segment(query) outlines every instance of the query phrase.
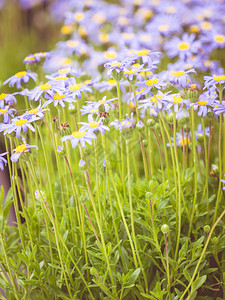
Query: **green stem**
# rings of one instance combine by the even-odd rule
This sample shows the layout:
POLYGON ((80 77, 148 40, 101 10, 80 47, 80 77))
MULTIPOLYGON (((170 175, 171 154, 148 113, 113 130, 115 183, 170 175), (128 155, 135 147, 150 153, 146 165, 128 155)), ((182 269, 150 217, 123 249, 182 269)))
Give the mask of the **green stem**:
POLYGON ((129 151, 129 145, 130 139, 126 139, 126 148, 127 164, 128 182, 129 201, 130 207, 130 215, 131 221, 132 235, 135 247, 137 257, 141 268, 143 273, 143 276, 145 284, 146 290, 148 290, 148 286, 146 274, 145 274, 142 262, 139 255, 137 242, 135 232, 134 222, 133 207, 132 197, 131 182, 130 166, 129 151))
MULTIPOLYGON (((202 118, 202 125, 203 131, 204 145, 205 161, 206 176, 205 180, 206 190, 206 198, 207 208, 207 212, 209 212, 209 203, 208 199, 209 195, 208 186, 208 177, 209 169, 208 160, 207 149, 207 145, 205 131, 205 125, 204 118, 202 118)), ((208 224, 208 220, 209 216, 208 215, 210 214, 207 214, 207 222, 208 224)))
POLYGON ((196 155, 196 151, 195 134, 195 129, 194 114, 194 110, 193 106, 190 113, 191 115, 191 126, 192 144, 192 153, 194 168, 194 197, 192 206, 192 210, 190 222, 189 233, 188 235, 190 236, 192 228, 193 220, 194 218, 195 208, 197 196, 197 168, 196 155))

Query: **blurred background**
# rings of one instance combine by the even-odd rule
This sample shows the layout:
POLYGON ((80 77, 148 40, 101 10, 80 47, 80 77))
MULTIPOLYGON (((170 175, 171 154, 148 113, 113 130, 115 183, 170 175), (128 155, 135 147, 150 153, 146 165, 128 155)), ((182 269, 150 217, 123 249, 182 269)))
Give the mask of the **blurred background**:
POLYGON ((9 77, 17 72, 24 70, 23 59, 31 53, 42 51, 50 51, 58 40, 60 33, 60 25, 56 23, 51 13, 51 8, 54 1, 48 0, 0 0, 0 17, 1 21, 0 30, 0 81, 1 83, 9 77))

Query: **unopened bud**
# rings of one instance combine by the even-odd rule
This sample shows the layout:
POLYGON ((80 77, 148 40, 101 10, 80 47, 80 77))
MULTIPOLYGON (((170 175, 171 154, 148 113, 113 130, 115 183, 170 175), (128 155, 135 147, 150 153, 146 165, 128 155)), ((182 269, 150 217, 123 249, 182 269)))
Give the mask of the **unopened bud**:
POLYGON ((161 226, 161 230, 163 234, 167 234, 168 233, 170 229, 168 225, 166 224, 165 224, 161 226))

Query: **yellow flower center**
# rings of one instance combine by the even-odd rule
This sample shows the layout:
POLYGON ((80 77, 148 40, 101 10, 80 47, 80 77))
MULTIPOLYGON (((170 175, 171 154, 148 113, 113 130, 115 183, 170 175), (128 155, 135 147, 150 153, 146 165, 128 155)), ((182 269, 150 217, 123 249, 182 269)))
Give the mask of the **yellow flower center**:
POLYGON ((112 66, 115 66, 120 67, 121 65, 121 63, 117 62, 113 63, 112 62, 112 66))
POLYGON ((92 80, 87 80, 83 82, 82 85, 86 85, 92 82, 90 81, 92 80))
POLYGON ((68 46, 72 48, 75 47, 77 47, 79 45, 79 41, 68 40, 67 43, 68 46))
POLYGON ((209 22, 202 22, 201 25, 202 29, 207 30, 211 30, 212 26, 213 25, 209 22))
POLYGON ((117 55, 117 53, 111 51, 108 51, 104 52, 105 57, 109 59, 115 59, 117 55))
POLYGON ((5 113, 7 112, 7 109, 0 109, 0 113, 4 114, 5 113))
POLYGON ((79 137, 84 137, 85 133, 86 132, 75 131, 73 132, 72 133, 73 137, 76 137, 74 138, 79 137))
POLYGON ((225 75, 220 75, 216 76, 213 76, 213 78, 214 80, 219 82, 223 80, 225 80, 225 75))
POLYGON ((99 123, 97 122, 90 122, 89 125, 89 127, 94 128, 99 127, 99 123))
POLYGON ((151 97, 149 100, 151 101, 149 102, 156 103, 157 103, 158 100, 156 96, 151 97))
POLYGON ((71 70, 69 68, 63 68, 65 69, 60 69, 59 68, 58 73, 62 74, 67 73, 71 70))
POLYGON ((117 82, 113 79, 111 79, 106 82, 110 85, 115 85, 116 83, 117 82))
POLYGON ((147 88, 145 88, 141 89, 141 90, 136 92, 136 95, 140 94, 147 88))
POLYGON ((180 44, 179 42, 178 48, 179 50, 184 51, 189 49, 190 48, 190 44, 185 42, 181 42, 180 44))
POLYGON ((106 33, 100 33, 99 36, 99 41, 103 43, 108 43, 110 39, 109 40, 109 35, 106 33))
POLYGON ((75 91, 81 89, 82 85, 81 84, 75 84, 77 85, 72 85, 68 88, 72 91, 75 91))
POLYGON ((136 69, 132 69, 134 70, 129 70, 124 72, 124 74, 133 74, 138 70, 136 69))
POLYGON ((101 24, 105 22, 106 21, 106 17, 103 13, 99 12, 99 13, 94 14, 92 18, 92 20, 96 23, 100 25, 101 24))
POLYGON ((144 76, 146 75, 150 75, 154 74, 150 71, 146 71, 144 72, 140 72, 140 75, 144 76))
POLYGON ((104 104, 106 101, 107 100, 99 100, 98 103, 104 104))
POLYGON ((73 29, 73 27, 72 26, 64 25, 63 27, 62 25, 61 32, 61 33, 65 35, 70 34, 72 33, 73 29))
POLYGON ((35 60, 35 56, 30 56, 25 58, 26 61, 30 61, 35 60))
POLYGON ((56 79, 54 80, 59 81, 63 81, 68 80, 68 77, 64 76, 66 77, 62 77, 59 76, 54 78, 56 79))
POLYGON ((179 104, 182 100, 183 99, 179 96, 173 96, 172 99, 174 100, 170 100, 170 102, 177 103, 179 104))
POLYGON ((16 77, 20 78, 26 75, 27 72, 26 71, 22 71, 15 74, 16 77))
POLYGON ((36 108, 31 110, 30 109, 29 114, 33 114, 33 115, 39 112, 40 111, 36 108))
POLYGON ((79 13, 75 13, 74 17, 75 21, 80 21, 84 18, 84 14, 81 12, 77 12, 79 13))
POLYGON ((2 93, 0 95, 0 100, 4 99, 7 95, 8 94, 2 93))
POLYGON ((141 50, 136 53, 140 56, 144 56, 149 54, 150 50, 144 49, 145 50, 141 50))
POLYGON ((140 65, 139 63, 135 63, 134 65, 133 63, 133 67, 137 68, 141 66, 140 65))
POLYGON ((190 144, 190 139, 184 138, 183 140, 182 138, 179 142, 179 143, 181 146, 185 145, 185 146, 190 144))
POLYGON ((23 125, 27 123, 27 120, 25 119, 20 119, 15 121, 15 125, 23 125))
POLYGON ((54 98, 54 100, 60 100, 65 98, 65 95, 64 94, 60 95, 57 93, 55 93, 54 98))
POLYGON ((225 36, 223 35, 217 35, 215 36, 214 37, 214 41, 218 42, 219 43, 224 43, 225 41, 225 36))
POLYGON ((172 76, 178 77, 182 76, 185 72, 186 71, 176 71, 178 72, 174 72, 173 71, 172 76))
POLYGON ((198 101, 197 104, 200 105, 204 105, 202 106, 207 105, 207 101, 198 101))
POLYGON ((98 112, 98 109, 93 109, 89 112, 94 113, 98 112))
POLYGON ((63 59, 62 62, 63 65, 71 65, 72 64, 72 60, 69 58, 65 58, 67 59, 63 59))
POLYGON ((38 89, 45 91, 45 90, 49 90, 52 86, 49 84, 45 84, 38 86, 38 89))
POLYGON ((198 33, 199 31, 199 27, 196 25, 191 25, 190 27, 190 31, 194 33, 198 33))
POLYGON ((124 125, 128 126, 132 124, 130 121, 124 121, 121 123, 123 127, 124 126, 126 126, 124 125))
POLYGON ((27 149, 27 145, 26 144, 22 144, 22 145, 17 146, 15 150, 16 154, 17 153, 25 152, 27 149))
POLYGON ((169 25, 167 24, 163 24, 158 26, 158 30, 161 32, 165 32, 168 31, 169 27, 169 25))
POLYGON ((146 85, 150 86, 154 86, 153 85, 158 83, 159 79, 155 78, 153 79, 151 79, 146 81, 146 85))

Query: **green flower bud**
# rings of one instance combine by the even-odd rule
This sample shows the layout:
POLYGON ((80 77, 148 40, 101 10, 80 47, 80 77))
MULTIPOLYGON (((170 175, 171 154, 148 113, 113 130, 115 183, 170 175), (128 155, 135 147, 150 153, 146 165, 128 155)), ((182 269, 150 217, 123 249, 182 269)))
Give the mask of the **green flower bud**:
POLYGON ((148 140, 143 140, 142 142, 144 147, 147 147, 148 145, 148 140))
POLYGON ((218 242, 218 238, 217 237, 213 237, 215 238, 212 238, 212 243, 215 244, 218 242))
POLYGON ((156 189, 158 187, 158 183, 157 180, 150 179, 149 182, 149 186, 150 190, 156 189))
POLYGON ((214 174, 218 176, 219 174, 219 169, 218 165, 214 164, 212 164, 212 170, 214 174))
POLYGON ((78 113, 77 112, 77 109, 71 102, 68 107, 68 112, 73 115, 74 114, 78 113))
POLYGON ((120 81, 121 80, 123 76, 123 72, 122 71, 118 73, 115 69, 114 69, 111 74, 112 74, 113 79, 117 81, 120 81))
POLYGON ((209 233, 210 229, 210 226, 209 225, 205 225, 204 227, 204 231, 207 233, 209 233))
POLYGON ((105 111, 105 108, 103 104, 99 106, 98 109, 100 113, 101 113, 105 111))
POLYGON ((207 116, 208 119, 211 120, 215 117, 214 114, 214 112, 212 111, 208 111, 207 116))
POLYGON ((64 148, 61 146, 57 146, 57 154, 58 152, 59 156, 64 157, 66 153, 64 148))
POLYGON ((138 123, 137 121, 136 128, 138 131, 138 132, 142 133, 144 130, 145 129, 144 124, 142 121, 139 121, 138 123))
POLYGON ((174 119, 173 115, 169 115, 166 119, 169 124, 173 124, 174 120, 174 119))
POLYGON ((167 234, 168 233, 170 229, 168 225, 166 224, 165 224, 161 226, 161 230, 163 234, 167 234))
POLYGON ((146 199, 151 199, 153 195, 151 192, 146 192, 145 195, 146 199))
POLYGON ((179 127, 183 127, 188 121, 186 117, 182 117, 178 119, 178 125, 179 127))
POLYGON ((47 198, 46 194, 42 191, 40 191, 36 190, 35 192, 35 196, 36 200, 41 201, 46 201, 47 199, 47 198))
POLYGON ((161 124, 157 123, 154 125, 154 129, 156 132, 160 132, 160 128, 161 130, 160 126, 160 125, 161 124))
POLYGON ((146 121, 146 125, 150 128, 153 128, 155 124, 155 120, 153 119, 149 119, 146 121))
POLYGON ((201 143, 204 141, 204 136, 202 135, 198 135, 197 133, 197 140, 200 144, 201 143))

